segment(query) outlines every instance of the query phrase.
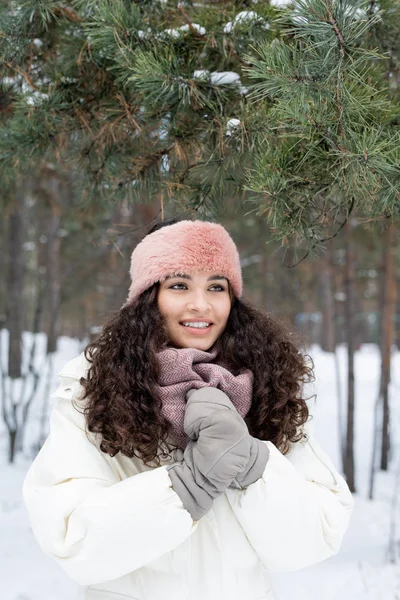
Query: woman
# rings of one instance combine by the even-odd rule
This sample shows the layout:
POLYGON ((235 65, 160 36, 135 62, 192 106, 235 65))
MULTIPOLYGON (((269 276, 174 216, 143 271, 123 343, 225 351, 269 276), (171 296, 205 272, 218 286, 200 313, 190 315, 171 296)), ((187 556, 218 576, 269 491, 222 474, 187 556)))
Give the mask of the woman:
POLYGON ((321 561, 338 552, 354 505, 348 486, 312 435, 301 385, 310 380, 313 372, 286 332, 268 315, 241 301, 242 279, 238 252, 232 239, 221 225, 198 221, 180 221, 154 228, 135 249, 131 259, 132 282, 126 304, 105 324, 99 338, 87 346, 84 353, 63 367, 52 413, 50 435, 27 474, 23 491, 33 530, 42 550, 55 559, 75 581, 84 586, 84 600, 270 600, 274 598, 269 572, 296 570, 321 561))

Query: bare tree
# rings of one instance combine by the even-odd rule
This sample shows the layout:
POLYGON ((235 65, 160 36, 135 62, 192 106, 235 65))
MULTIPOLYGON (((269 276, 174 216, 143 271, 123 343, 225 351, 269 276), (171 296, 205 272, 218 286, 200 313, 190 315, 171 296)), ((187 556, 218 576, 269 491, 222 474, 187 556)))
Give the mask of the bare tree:
POLYGON ((374 411, 372 452, 370 468, 369 499, 373 499, 378 445, 380 440, 381 446, 381 459, 380 466, 381 470, 387 470, 390 450, 390 421, 389 398, 389 388, 391 373, 391 348, 395 338, 394 327, 394 318, 397 296, 395 272, 395 256, 396 226, 392 221, 385 231, 383 247, 383 272, 381 300, 380 346, 381 360, 381 368, 379 388, 374 411))
POLYGON ((335 319, 333 272, 332 242, 328 242, 326 253, 323 260, 321 260, 319 264, 320 268, 320 284, 322 299, 322 319, 321 342, 322 349, 328 352, 334 352, 335 348, 335 319))
POLYGON ((24 233, 24 186, 20 185, 16 189, 12 203, 9 221, 8 254, 8 298, 6 324, 9 333, 8 346, 8 369, 7 373, 2 372, 2 416, 8 432, 9 442, 8 454, 9 462, 13 462, 15 457, 15 449, 18 427, 18 409, 22 379, 21 367, 22 363, 22 339, 24 310, 23 303, 24 275, 24 253, 23 249, 24 233))
POLYGON ((345 290, 346 294, 345 305, 346 337, 348 361, 347 384, 348 397, 347 400, 347 421, 346 444, 344 466, 344 472, 351 492, 356 493, 355 482, 354 445, 355 394, 354 355, 354 289, 355 267, 355 258, 354 243, 352 239, 352 225, 350 219, 345 226, 346 259, 345 270, 345 290))
MULTIPOLYGON (((24 436, 31 406, 42 378, 52 376, 52 368, 46 368, 46 357, 40 368, 37 363, 37 338, 44 325, 47 332, 47 356, 55 353, 58 334, 57 325, 59 311, 60 241, 58 234, 60 223, 59 198, 61 183, 52 181, 47 173, 41 174, 43 185, 49 187, 52 194, 51 201, 43 202, 45 190, 41 189, 41 196, 31 203, 37 213, 46 204, 47 212, 44 231, 35 222, 33 231, 38 234, 36 241, 42 238, 43 244, 38 243, 35 255, 37 259, 37 267, 34 279, 35 307, 30 313, 33 320, 31 328, 26 321, 28 311, 24 310, 24 293, 26 266, 24 245, 29 239, 32 229, 28 226, 27 205, 25 200, 28 196, 33 199, 38 193, 36 182, 34 197, 32 193, 34 187, 32 178, 20 182, 16 188, 15 197, 9 208, 8 239, 8 285, 7 296, 8 368, 1 364, 2 414, 9 436, 9 461, 13 462, 17 453, 23 450, 24 436), (23 345, 23 329, 29 330, 30 334, 23 345), (47 306, 46 323, 42 321, 47 306), (42 246, 47 249, 43 252, 39 252, 42 246)), ((6 339, 3 335, 2 342, 6 339)))
POLYGON ((385 238, 383 246, 384 254, 384 296, 382 310, 382 325, 381 329, 382 333, 380 346, 381 354, 381 361, 380 394, 382 398, 382 409, 383 413, 381 449, 381 470, 387 470, 389 457, 390 445, 390 421, 389 398, 389 389, 391 370, 391 348, 394 341, 394 316, 395 312, 397 295, 395 273, 395 257, 394 253, 396 234, 396 225, 392 221, 387 228, 385 234, 385 238))
POLYGON ((42 374, 45 383, 42 398, 42 403, 40 412, 39 431, 36 446, 37 452, 41 448, 47 435, 49 404, 51 386, 53 375, 54 354, 57 350, 57 343, 59 335, 60 297, 60 286, 61 269, 60 265, 61 243, 61 238, 59 234, 61 226, 61 216, 65 193, 67 189, 66 183, 53 168, 47 167, 42 173, 36 191, 40 205, 40 230, 43 241, 41 256, 41 270, 45 275, 46 283, 44 287, 44 304, 46 308, 46 313, 43 325, 47 336, 47 343, 42 374))

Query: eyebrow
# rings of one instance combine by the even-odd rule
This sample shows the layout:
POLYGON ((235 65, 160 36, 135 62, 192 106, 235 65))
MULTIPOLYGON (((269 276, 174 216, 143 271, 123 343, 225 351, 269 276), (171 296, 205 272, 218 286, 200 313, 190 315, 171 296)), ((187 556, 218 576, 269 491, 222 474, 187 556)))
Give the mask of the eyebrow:
MULTIPOLYGON (((168 280, 174 278, 180 278, 190 280, 192 280, 192 277, 190 275, 182 273, 177 273, 166 276, 166 280, 168 280)), ((213 275, 208 278, 207 281, 223 280, 227 281, 227 277, 220 275, 213 275)))

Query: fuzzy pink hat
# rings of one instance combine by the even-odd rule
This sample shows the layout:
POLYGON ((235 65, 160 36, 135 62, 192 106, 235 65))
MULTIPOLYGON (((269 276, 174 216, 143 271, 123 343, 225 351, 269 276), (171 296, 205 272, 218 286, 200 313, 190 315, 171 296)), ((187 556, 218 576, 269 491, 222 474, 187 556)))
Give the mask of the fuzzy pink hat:
POLYGON ((162 228, 146 236, 135 248, 131 257, 130 275, 132 280, 126 304, 130 304, 145 290, 157 282, 162 281, 169 275, 190 271, 211 271, 228 279, 236 297, 240 298, 242 294, 242 279, 239 255, 235 244, 223 225, 198 220, 192 221, 185 220, 162 228))

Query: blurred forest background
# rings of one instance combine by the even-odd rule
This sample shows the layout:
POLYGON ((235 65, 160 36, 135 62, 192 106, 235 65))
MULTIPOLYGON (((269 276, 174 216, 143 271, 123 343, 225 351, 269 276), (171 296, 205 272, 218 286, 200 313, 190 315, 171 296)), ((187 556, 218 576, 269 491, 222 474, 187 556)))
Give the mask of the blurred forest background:
MULTIPOLYGON (((67 182, 60 182, 55 175, 53 180, 32 181, 24 191, 23 232, 20 241, 20 261, 24 268, 18 283, 18 294, 11 302, 23 305, 23 330, 47 332, 50 353, 55 347, 57 338, 61 334, 84 339, 95 333, 108 313, 121 307, 127 297, 130 255, 134 247, 160 217, 159 203, 130 205, 124 203, 108 210, 79 214, 67 182)), ((395 293, 400 274, 399 269, 400 250, 398 230, 394 227, 371 223, 366 226, 354 216, 351 221, 352 255, 347 255, 345 231, 326 243, 316 256, 309 256, 294 267, 294 250, 283 247, 272 239, 273 235, 265 220, 251 216, 220 219, 234 237, 240 251, 245 285, 245 298, 261 308, 285 318, 303 335, 305 343, 318 343, 327 351, 333 351, 336 344, 346 342, 346 313, 349 309, 346 274, 350 271, 354 290, 351 307, 355 345, 379 342, 384 302, 387 302, 388 292, 395 293), (385 276, 389 267, 390 277, 385 276)), ((11 214, 5 213, 1 231, 1 248, 2 272, 8 275, 8 281, 17 276, 15 246, 17 240, 11 214)), ((393 342, 400 350, 400 296, 396 294, 393 310, 393 342)), ((6 286, 1 286, 1 322, 6 327, 7 306, 11 300, 6 286)), ((177 217, 192 218, 197 215, 168 210, 164 218, 177 217)))

